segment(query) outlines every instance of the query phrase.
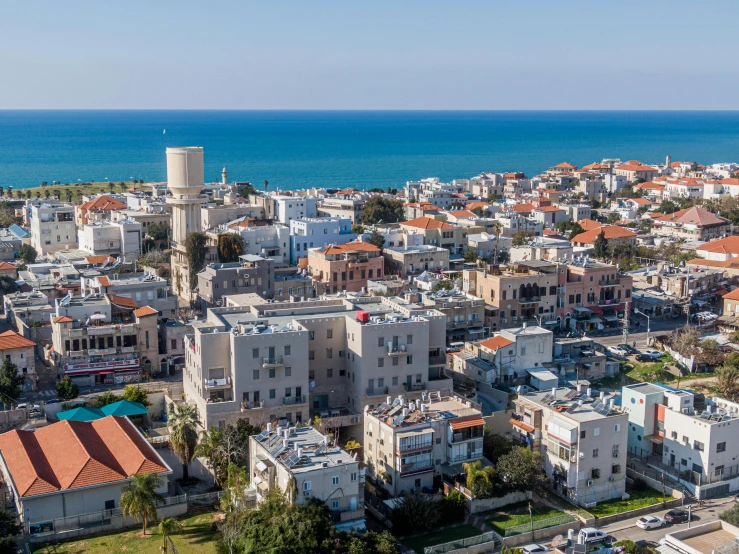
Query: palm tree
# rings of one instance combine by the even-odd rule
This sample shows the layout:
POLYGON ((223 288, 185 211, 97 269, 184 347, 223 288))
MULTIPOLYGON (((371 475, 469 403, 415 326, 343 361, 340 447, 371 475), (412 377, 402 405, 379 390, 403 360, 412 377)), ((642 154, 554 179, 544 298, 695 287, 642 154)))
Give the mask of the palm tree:
POLYGON ((269 183, 268 184, 268 180, 265 179, 263 183, 264 187, 265 192, 266 191, 268 187, 269 183))
POLYGON ((149 474, 136 474, 132 476, 131 481, 122 488, 120 507, 122 514, 133 517, 137 522, 140 518, 143 522, 143 533, 146 535, 147 524, 149 520, 155 520, 157 515, 156 510, 156 502, 162 498, 155 490, 160 484, 158 475, 151 473, 149 474))
POLYGON ((493 467, 487 467, 483 468, 481 463, 478 459, 476 462, 462 464, 467 473, 466 482, 466 487, 472 492, 475 497, 484 498, 491 496, 495 480, 495 473, 493 467))
POLYGON ((37 199, 41 197, 41 195, 40 191, 36 191, 35 194, 35 195, 37 199))
POLYGON ((121 192, 125 192, 126 188, 126 184, 123 182, 119 182, 118 185, 121 192))
POLYGON ((73 193, 71 189, 66 189, 65 192, 65 194, 67 202, 71 203, 73 199, 73 193))
POLYGON ((46 181, 42 181, 41 183, 41 187, 46 187, 48 183, 46 181))
POLYGON ((170 447, 182 464, 183 468, 183 481, 189 480, 189 464, 192 460, 194 456, 198 441, 197 425, 199 424, 197 407, 183 403, 178 407, 174 404, 170 404, 168 410, 168 425, 170 432, 170 447))
POLYGON ((31 199, 32 195, 32 192, 30 190, 26 190, 28 191, 25 191, 25 195, 26 199, 31 199))
POLYGON ((44 196, 47 200, 49 198, 51 194, 49 190, 45 190, 44 192, 44 196))
POLYGON ((61 191, 58 189, 54 189, 53 192, 54 196, 58 198, 59 199, 61 199, 61 191))
POLYGON ((496 237, 495 244, 493 263, 496 266, 498 262, 498 248, 499 238, 503 228, 501 222, 496 222, 493 226, 493 231, 496 237))
POLYGON ((109 182, 108 185, 110 192, 112 193, 114 189, 115 185, 113 182, 109 182))
POLYGON ((163 544, 162 545, 162 552, 167 553, 167 540, 169 536, 180 532, 184 529, 183 525, 180 521, 173 518, 165 518, 160 521, 159 526, 159 530, 162 535, 163 544))

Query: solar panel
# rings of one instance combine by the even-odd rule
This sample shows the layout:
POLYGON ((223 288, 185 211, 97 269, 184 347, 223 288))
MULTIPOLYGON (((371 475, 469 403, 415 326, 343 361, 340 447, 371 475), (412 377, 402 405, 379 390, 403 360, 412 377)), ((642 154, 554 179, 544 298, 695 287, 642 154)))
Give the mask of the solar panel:
POLYGON ((611 409, 610 405, 606 404, 605 403, 599 412, 599 413, 604 416, 608 416, 610 413, 611 409))
POLYGON ((577 403, 573 403, 566 411, 566 413, 572 413, 577 409, 578 405, 577 403))
POLYGON ((584 544, 575 544, 574 547, 574 553, 577 554, 586 554, 586 545, 584 544))
POLYGON ((393 426, 396 427, 400 425, 403 421, 405 417, 402 414, 398 416, 393 420, 393 426))
POLYGON ((394 407, 387 412, 387 416, 390 417, 394 416, 397 413, 402 409, 402 406, 399 405, 394 407))
POLYGON ((546 394, 544 398, 543 396, 542 402, 548 404, 554 400, 555 400, 555 396, 554 398, 551 394, 546 394))
POLYGON ((285 449, 285 448, 284 444, 280 443, 279 445, 270 451, 270 454, 274 457, 275 457, 281 454, 285 449))
POLYGON ((576 397, 579 393, 575 390, 572 390, 565 394, 565 399, 571 400, 572 399, 576 397))
POLYGON ((315 455, 319 455, 324 453, 326 450, 326 445, 323 443, 321 443, 321 444, 315 452, 315 455))
POLYGON ((262 442, 269 434, 269 432, 265 430, 258 435, 255 440, 259 442, 262 442))
POLYGON ((599 412, 603 405, 601 401, 597 400, 599 401, 595 401, 592 406, 592 410, 596 412, 599 412))
POLYGON ((297 452, 293 451, 289 454, 289 456, 284 460, 284 464, 289 468, 293 467, 298 463, 300 459, 297 452))

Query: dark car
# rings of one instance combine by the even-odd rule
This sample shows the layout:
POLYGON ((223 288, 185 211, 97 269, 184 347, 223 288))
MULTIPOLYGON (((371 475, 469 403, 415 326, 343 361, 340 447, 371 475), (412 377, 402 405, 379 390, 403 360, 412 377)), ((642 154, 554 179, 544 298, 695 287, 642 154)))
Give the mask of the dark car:
POLYGON ((627 351, 630 354, 638 354, 639 352, 638 350, 630 345, 626 344, 619 344, 618 347, 623 349, 627 351))
POLYGON ((642 353, 636 356, 636 360, 638 361, 647 362, 654 362, 655 360, 651 355, 642 353))
POLYGON ((688 522, 689 520, 689 515, 687 511, 679 509, 674 509, 667 512, 664 517, 666 521, 672 524, 688 522))

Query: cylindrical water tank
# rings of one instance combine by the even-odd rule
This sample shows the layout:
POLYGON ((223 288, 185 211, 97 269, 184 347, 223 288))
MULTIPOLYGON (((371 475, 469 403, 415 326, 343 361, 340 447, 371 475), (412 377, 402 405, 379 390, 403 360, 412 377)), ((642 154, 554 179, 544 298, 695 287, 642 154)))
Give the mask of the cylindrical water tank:
POLYGON ((186 195, 193 194, 198 195, 204 184, 204 156, 202 147, 175 147, 166 149, 167 165, 167 175, 168 187, 171 191, 173 195, 186 195))

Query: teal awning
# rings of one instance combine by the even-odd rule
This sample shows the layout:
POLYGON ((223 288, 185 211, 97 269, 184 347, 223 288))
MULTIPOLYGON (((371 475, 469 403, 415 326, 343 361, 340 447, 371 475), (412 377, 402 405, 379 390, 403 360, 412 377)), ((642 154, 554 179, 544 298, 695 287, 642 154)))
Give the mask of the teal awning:
POLYGON ((138 402, 133 402, 125 400, 121 400, 119 401, 105 406, 101 409, 103 416, 108 416, 112 415, 117 416, 133 416, 146 415, 148 412, 147 408, 142 404, 138 402))
POLYGON ((82 407, 78 407, 73 409, 57 413, 58 420, 66 420, 87 422, 96 420, 104 417, 103 411, 97 408, 82 407))

